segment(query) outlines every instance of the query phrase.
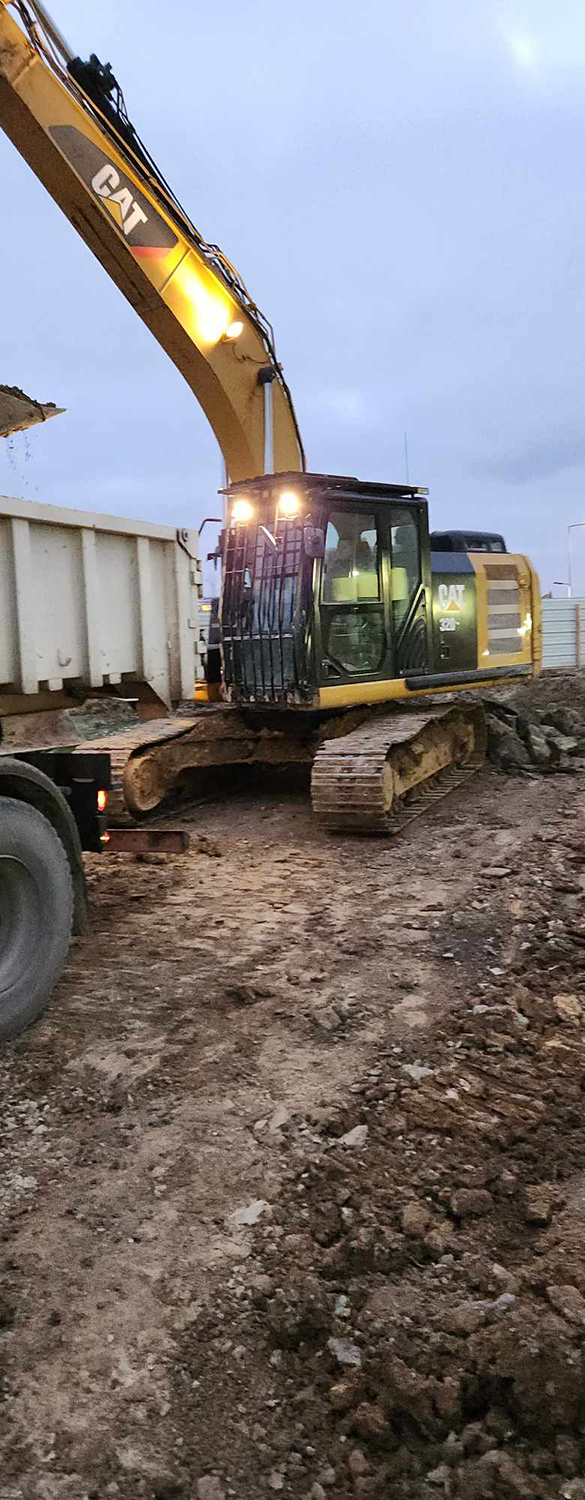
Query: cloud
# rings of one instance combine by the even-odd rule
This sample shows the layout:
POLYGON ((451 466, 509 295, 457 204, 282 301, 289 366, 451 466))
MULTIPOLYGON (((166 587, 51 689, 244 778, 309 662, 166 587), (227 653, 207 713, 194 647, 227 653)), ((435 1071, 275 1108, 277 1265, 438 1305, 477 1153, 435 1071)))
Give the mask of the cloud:
POLYGON ((497 477, 514 484, 524 484, 530 481, 562 475, 566 470, 574 470, 585 465, 585 431, 571 431, 563 434, 553 429, 516 446, 503 447, 494 457, 485 457, 476 464, 472 458, 472 466, 476 472, 497 477))

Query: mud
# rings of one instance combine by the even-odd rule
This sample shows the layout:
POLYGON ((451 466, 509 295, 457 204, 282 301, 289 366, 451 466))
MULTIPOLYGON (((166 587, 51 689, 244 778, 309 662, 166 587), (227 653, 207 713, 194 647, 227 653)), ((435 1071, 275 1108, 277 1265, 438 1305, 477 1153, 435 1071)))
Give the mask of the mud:
POLYGON ((0 1495, 35 1500, 101 1500, 101 1496, 253 1500, 262 1496, 535 1497, 584 1497, 585 1133, 583 1128, 585 973, 585 771, 509 776, 490 768, 395 843, 320 837, 303 794, 263 789, 180 813, 193 838, 188 854, 175 858, 88 860, 93 918, 43 1021, 1 1053, 0 1238, 0 1495))

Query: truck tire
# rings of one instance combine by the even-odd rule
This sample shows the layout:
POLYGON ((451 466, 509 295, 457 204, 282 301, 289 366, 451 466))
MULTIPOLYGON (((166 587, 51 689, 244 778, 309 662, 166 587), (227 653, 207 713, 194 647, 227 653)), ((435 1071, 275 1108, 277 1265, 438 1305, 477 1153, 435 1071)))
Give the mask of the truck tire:
POLYGON ((73 894, 71 873, 67 853, 55 829, 37 808, 23 801, 0 796, 0 1041, 9 1039, 38 1017, 45 1007, 66 962, 73 921, 73 894))

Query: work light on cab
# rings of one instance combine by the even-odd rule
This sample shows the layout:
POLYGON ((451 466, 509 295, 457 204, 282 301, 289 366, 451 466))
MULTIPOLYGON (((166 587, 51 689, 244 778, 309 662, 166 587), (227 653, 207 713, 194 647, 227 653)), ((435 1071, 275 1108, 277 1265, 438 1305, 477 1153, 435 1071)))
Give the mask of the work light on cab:
POLYGON ((284 491, 279 498, 279 509, 282 514, 287 517, 292 517, 298 514, 300 507, 300 499, 293 491, 284 491))
POLYGON ((254 514, 253 507, 249 500, 241 498, 235 500, 232 510, 231 522, 239 523, 245 523, 251 520, 254 514))

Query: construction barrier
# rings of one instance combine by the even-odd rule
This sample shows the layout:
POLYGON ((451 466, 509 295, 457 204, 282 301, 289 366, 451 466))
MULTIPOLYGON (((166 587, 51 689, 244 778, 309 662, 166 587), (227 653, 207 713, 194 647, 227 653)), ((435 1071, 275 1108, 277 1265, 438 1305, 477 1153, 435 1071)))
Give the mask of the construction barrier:
POLYGON ((565 599, 542 599, 543 633, 543 669, 550 669, 566 667, 585 667, 585 597, 565 599))

